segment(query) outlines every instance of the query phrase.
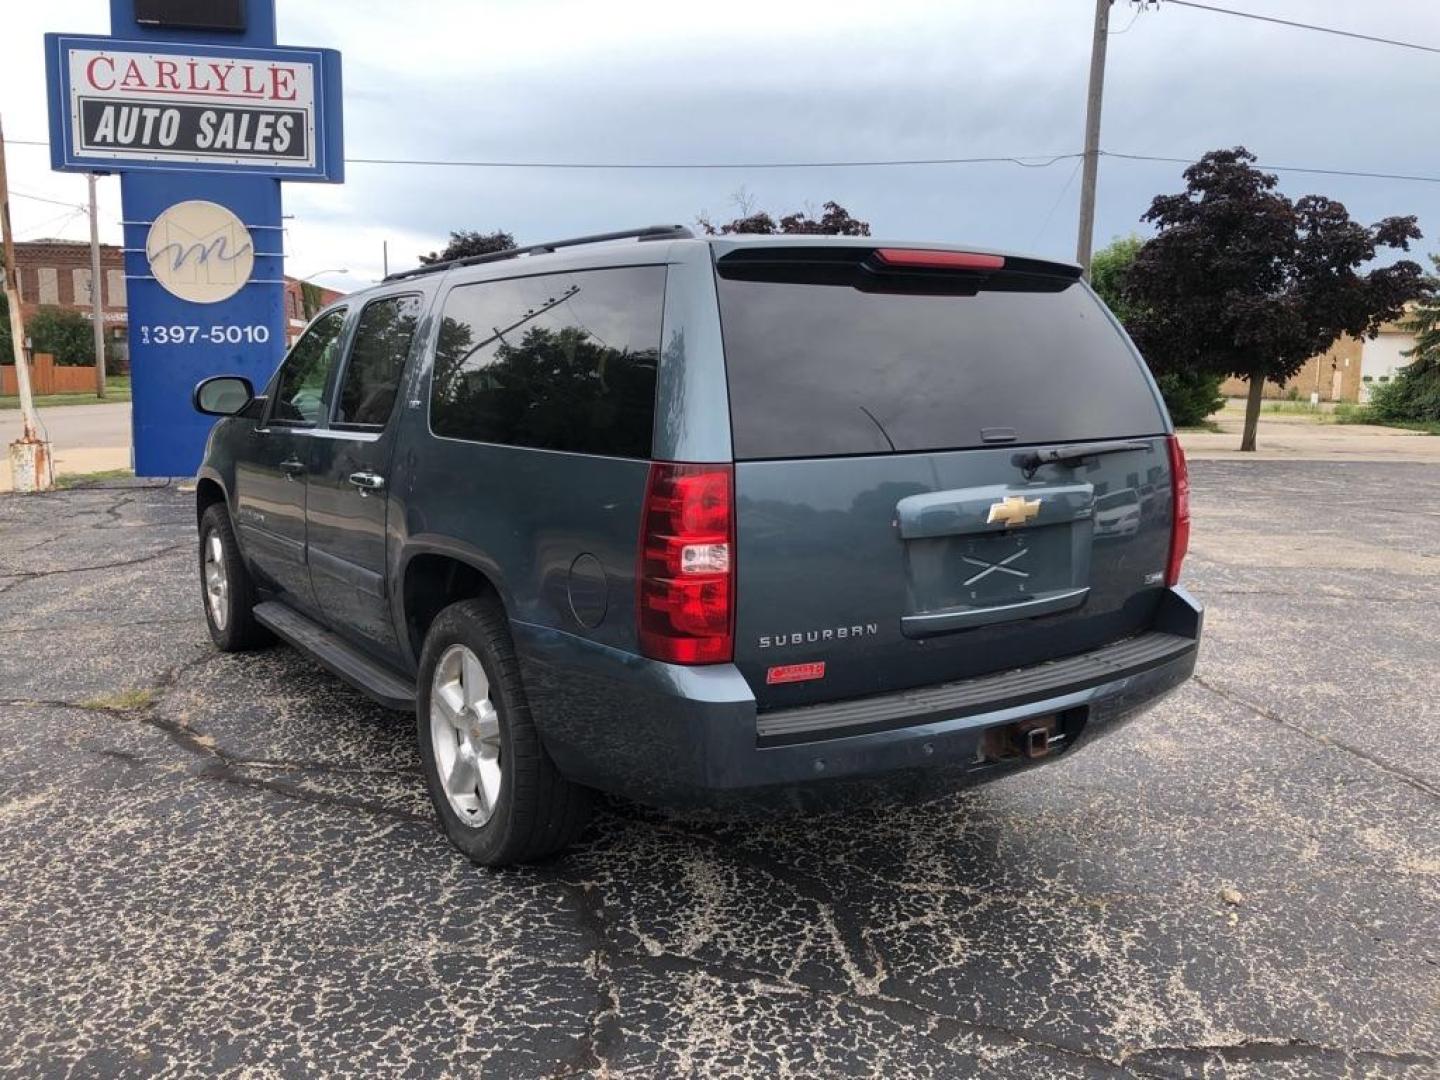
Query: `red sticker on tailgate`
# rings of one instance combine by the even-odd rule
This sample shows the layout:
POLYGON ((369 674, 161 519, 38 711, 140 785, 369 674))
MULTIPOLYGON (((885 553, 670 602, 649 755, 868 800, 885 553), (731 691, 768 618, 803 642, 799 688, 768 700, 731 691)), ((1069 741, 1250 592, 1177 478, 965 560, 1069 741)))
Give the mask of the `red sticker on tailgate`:
POLYGON ((768 669, 766 681, 769 685, 817 680, 825 676, 825 662, 805 663, 775 666, 768 669))

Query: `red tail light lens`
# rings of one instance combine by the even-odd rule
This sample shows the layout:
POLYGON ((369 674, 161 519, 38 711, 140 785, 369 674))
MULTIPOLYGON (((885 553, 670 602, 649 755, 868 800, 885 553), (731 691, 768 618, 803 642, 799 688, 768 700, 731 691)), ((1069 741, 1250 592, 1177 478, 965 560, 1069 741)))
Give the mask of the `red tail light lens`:
POLYGON ((1172 482, 1172 532, 1166 574, 1166 586, 1175 586, 1179 580, 1183 561, 1188 550, 1190 531, 1190 511, 1188 470, 1183 450, 1177 437, 1172 435, 1167 439, 1172 482))
POLYGON ((654 659, 685 664, 729 662, 733 655, 734 574, 733 473, 730 465, 691 465, 653 462, 644 506, 637 573, 638 631, 641 653, 654 659))
POLYGON ((885 248, 874 251, 879 262, 888 267, 952 270, 995 270, 1004 268, 1005 260, 1002 256, 978 253, 916 249, 903 249, 885 248))

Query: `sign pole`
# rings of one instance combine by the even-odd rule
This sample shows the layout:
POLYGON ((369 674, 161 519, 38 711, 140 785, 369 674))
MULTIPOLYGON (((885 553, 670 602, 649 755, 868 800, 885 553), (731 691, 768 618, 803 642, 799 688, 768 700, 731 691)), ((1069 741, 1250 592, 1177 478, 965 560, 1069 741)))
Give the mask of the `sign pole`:
POLYGON ((96 396, 102 400, 106 397, 106 378, 100 250, 99 246, 96 195, 96 174, 92 172, 87 174, 89 194, 89 210, 92 316, 94 338, 96 396))
POLYGON ((9 453, 12 469, 12 483, 16 492, 36 492, 51 489, 53 482, 49 444, 38 436, 39 423, 35 411, 24 344, 24 325, 19 299, 18 272, 14 250, 8 194, 3 123, 0 123, 0 240, 3 244, 4 266, 4 288, 9 315, 12 346, 22 417, 22 433, 20 439, 10 444, 9 453))

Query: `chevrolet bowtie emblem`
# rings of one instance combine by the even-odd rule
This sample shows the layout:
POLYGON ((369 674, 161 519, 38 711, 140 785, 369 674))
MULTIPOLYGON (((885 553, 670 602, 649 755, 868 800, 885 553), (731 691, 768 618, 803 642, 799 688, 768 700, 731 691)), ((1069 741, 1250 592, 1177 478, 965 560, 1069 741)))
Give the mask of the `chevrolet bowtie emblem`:
POLYGON ((986 524, 993 524, 999 522, 1008 525, 1021 525, 1040 514, 1041 499, 1027 500, 1022 496, 1010 496, 990 506, 986 524))

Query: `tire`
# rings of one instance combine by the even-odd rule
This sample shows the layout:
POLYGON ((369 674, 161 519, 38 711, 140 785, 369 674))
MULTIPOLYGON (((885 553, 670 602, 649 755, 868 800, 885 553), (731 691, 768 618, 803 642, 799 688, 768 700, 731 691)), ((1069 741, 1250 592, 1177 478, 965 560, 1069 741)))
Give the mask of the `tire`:
POLYGON ((590 791, 561 777, 543 748, 528 706, 503 608, 493 597, 461 601, 444 609, 431 624, 422 650, 417 685, 416 731, 424 781, 444 833, 454 846, 476 864, 495 867, 538 860, 564 848, 580 835, 590 810, 590 791))
POLYGON ((255 592, 253 582, 241 556, 225 503, 215 503, 206 509, 200 521, 199 562, 203 605, 211 638, 222 652, 235 652, 251 650, 271 643, 273 636, 253 618, 255 592), (218 568, 221 575, 218 580, 211 567, 218 568))

